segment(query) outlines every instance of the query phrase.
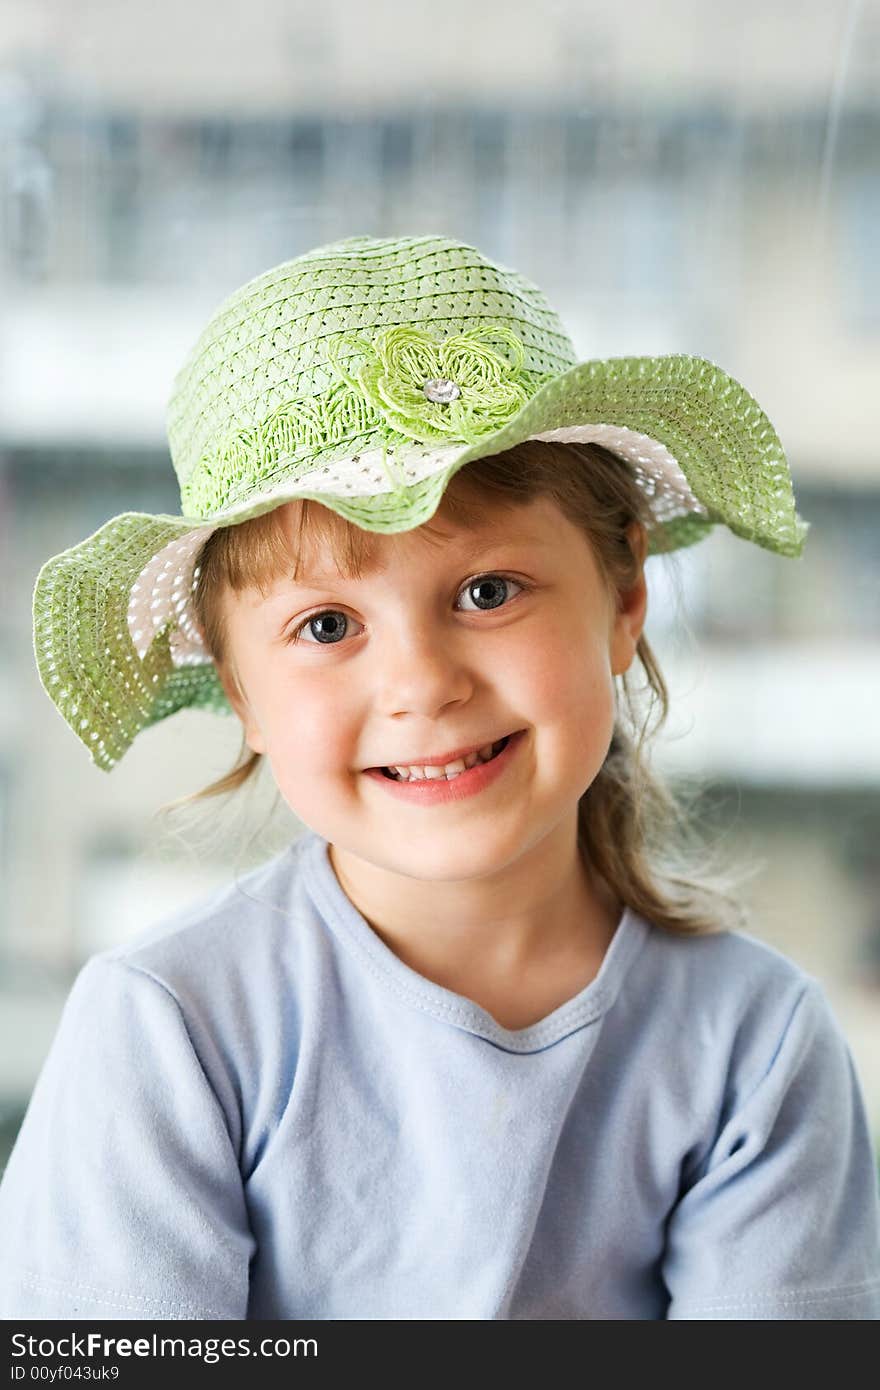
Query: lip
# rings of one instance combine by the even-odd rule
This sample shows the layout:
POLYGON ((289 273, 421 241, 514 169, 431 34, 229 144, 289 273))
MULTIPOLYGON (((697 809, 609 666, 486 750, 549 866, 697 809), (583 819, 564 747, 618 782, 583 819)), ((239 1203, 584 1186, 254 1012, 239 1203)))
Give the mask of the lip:
MULTIPOLYGON (((509 735, 500 735, 490 740, 486 739, 474 745, 468 745, 436 757, 428 758, 413 758, 393 760, 384 766, 444 766, 479 750, 489 744, 493 745, 509 735)), ((376 768, 368 768, 363 771, 374 771, 376 768)))
POLYGON ((399 781, 386 777, 380 768, 365 768, 364 775, 379 783, 391 794, 405 801, 428 805, 460 800, 484 790, 501 778, 506 768, 511 764, 526 736, 526 730, 519 730, 509 736, 508 742, 502 752, 488 762, 477 764, 449 781, 444 778, 413 781, 399 781))

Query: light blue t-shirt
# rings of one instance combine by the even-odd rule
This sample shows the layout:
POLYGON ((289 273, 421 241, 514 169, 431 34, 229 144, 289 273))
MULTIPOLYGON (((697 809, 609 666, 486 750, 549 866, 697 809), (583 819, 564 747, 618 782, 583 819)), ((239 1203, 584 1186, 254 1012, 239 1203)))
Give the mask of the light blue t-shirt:
POLYGON ((176 912, 132 942, 93 955, 74 982, 0 1187, 0 1314, 7 1319, 877 1319, 880 1314, 880 1200, 866 1110, 851 1053, 819 982, 779 952, 742 931, 695 939, 674 937, 626 909, 596 979, 539 1023, 511 1032, 483 1008, 410 969, 386 946, 344 894, 320 836, 309 830, 280 854, 227 887, 176 912))

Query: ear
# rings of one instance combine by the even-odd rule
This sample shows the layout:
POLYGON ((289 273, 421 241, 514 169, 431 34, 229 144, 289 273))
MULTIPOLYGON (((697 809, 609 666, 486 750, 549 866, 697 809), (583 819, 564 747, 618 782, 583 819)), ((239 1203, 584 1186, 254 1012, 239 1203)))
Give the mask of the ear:
POLYGON ((244 730, 247 744, 254 752, 265 753, 265 743, 251 707, 242 689, 235 673, 226 664, 217 662, 216 667, 218 676, 231 707, 240 720, 244 730))
POLYGON ((647 556, 648 537, 644 525, 635 520, 627 528, 626 534, 632 551, 638 565, 638 574, 631 588, 617 596, 617 610, 615 614, 611 645, 612 674, 616 675, 623 674, 631 666, 644 625, 647 607, 647 588, 644 572, 644 563, 647 556))

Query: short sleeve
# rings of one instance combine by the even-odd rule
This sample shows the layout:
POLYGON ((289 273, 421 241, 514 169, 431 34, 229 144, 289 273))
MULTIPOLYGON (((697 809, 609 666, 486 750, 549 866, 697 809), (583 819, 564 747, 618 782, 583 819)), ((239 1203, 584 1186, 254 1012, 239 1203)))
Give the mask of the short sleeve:
POLYGON ((86 963, 75 979, 0 1185, 0 1316, 6 1319, 245 1319, 247 1310, 249 1261, 255 1245, 249 1226, 240 1171, 222 1108, 195 1052, 179 1004, 169 989, 148 973, 116 958, 96 956, 86 963))
POLYGON ((663 1275, 670 1297, 668 1319, 876 1320, 880 1315, 880 1207, 876 1162, 863 1098, 850 1051, 820 984, 809 978, 760 1080, 735 1104, 673 1210, 668 1223, 663 1275))

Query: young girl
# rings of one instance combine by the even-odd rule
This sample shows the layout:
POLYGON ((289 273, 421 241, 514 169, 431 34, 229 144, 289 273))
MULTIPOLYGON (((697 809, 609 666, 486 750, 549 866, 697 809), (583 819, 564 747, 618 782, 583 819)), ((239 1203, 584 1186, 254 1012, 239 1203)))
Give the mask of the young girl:
POLYGON ((627 675, 637 656, 666 715, 666 686, 645 638, 646 558, 700 541, 715 524, 783 556, 799 556, 805 539, 780 441, 754 398, 712 362, 682 355, 582 361, 539 288, 470 246, 445 237, 359 238, 322 246, 255 277, 218 307, 176 378, 167 421, 183 514, 124 514, 42 568, 34 593, 35 648, 42 684, 101 769, 110 770, 142 729, 186 706, 236 713, 249 754, 208 796, 243 783, 263 760, 306 833, 266 864, 83 965, 71 991, 0 1188, 1 1312, 6 1319, 876 1319, 880 1313, 880 1210, 867 1114, 849 1049, 818 980, 742 929, 736 905, 685 866, 676 802, 642 763, 627 675))

